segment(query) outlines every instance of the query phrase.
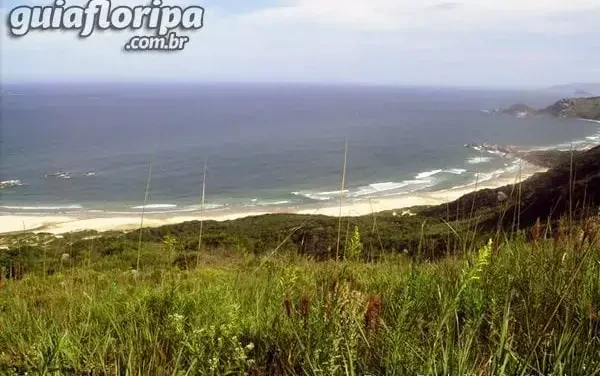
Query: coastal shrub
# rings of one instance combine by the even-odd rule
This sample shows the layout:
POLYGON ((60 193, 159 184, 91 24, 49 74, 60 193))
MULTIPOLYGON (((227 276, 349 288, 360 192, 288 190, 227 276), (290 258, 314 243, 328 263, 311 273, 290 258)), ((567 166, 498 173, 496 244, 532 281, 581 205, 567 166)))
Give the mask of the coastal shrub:
MULTIPOLYGON (((196 251, 185 250, 182 241, 172 235, 157 242, 144 242, 141 270, 130 271, 138 249, 126 247, 120 254, 102 257, 100 253, 85 263, 85 249, 77 258, 82 260, 46 276, 33 270, 19 280, 3 280, 0 289, 0 374, 44 373, 71 374, 243 374, 324 375, 391 374, 405 375, 470 374, 498 375, 511 374, 556 374, 591 375, 600 373, 600 284, 598 243, 587 241, 580 243, 576 230, 570 240, 541 237, 534 243, 523 233, 499 242, 486 242, 466 254, 455 254, 440 260, 419 261, 407 254, 389 254, 373 262, 314 260, 288 252, 257 256, 235 252, 202 252, 201 266, 195 269, 196 251), (190 254, 195 267, 177 268, 177 257, 190 254)), ((47 251, 55 260, 64 249, 47 251)), ((33 248, 22 255, 38 254, 33 248)))
POLYGON ((363 245, 361 241, 360 233, 357 225, 356 227, 355 225, 354 230, 352 235, 348 241, 348 245, 345 252, 345 258, 350 261, 355 261, 362 257, 363 251, 363 245))

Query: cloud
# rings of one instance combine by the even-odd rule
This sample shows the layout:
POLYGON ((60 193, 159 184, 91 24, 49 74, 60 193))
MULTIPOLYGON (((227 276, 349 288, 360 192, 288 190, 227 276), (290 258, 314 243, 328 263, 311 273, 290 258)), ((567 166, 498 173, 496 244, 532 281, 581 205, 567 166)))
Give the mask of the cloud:
MULTIPOLYGON (((464 0, 451 1, 435 0, 289 0, 275 6, 270 0, 259 8, 242 12, 206 7, 205 28, 188 34, 191 40, 184 51, 169 53, 124 53, 122 47, 132 34, 144 35, 148 32, 114 31, 97 32, 88 38, 78 39, 75 31, 65 32, 53 31, 33 32, 22 38, 6 38, 5 22, 0 25, 3 37, 0 67, 3 78, 109 79, 113 80, 132 79, 243 81, 351 81, 381 83, 428 84, 524 84, 545 86, 559 81, 600 80, 594 68, 600 65, 600 49, 596 38, 600 33, 600 9, 596 0, 532 0, 528 1, 464 0)), ((147 3, 139 0, 120 0, 130 5, 147 3)), ((85 0, 66 0, 70 5, 85 0)))
POLYGON ((461 5, 460 3, 456 2, 441 2, 443 3, 436 4, 431 6, 431 9, 440 10, 451 10, 459 8, 461 5))
MULTIPOLYGON (((522 31, 557 33, 578 31, 577 22, 550 23, 547 19, 568 12, 592 13, 600 17, 600 6, 596 0, 571 0, 567 1, 551 0, 502 0, 464 0, 460 2, 441 2, 437 0, 422 0, 418 2, 410 0, 298 0, 290 5, 262 9, 242 16, 246 21, 264 25, 301 25, 305 27, 335 27, 353 30, 388 31, 405 31, 422 29, 452 31, 483 31, 512 29, 522 31)), ((599 23, 588 27, 600 30, 599 23)))

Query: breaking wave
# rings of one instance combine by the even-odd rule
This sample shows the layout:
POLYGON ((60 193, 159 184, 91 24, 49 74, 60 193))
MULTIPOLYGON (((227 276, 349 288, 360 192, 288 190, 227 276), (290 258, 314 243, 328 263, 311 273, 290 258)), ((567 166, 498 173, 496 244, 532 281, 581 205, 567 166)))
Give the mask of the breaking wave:
POLYGON ((0 206, 0 209, 20 211, 31 211, 35 210, 40 211, 49 211, 72 210, 80 210, 84 207, 80 205, 67 205, 65 206, 0 206))
POLYGON ((472 157, 471 159, 470 157, 467 161, 468 164, 478 164, 490 162, 493 159, 490 157, 472 157))
POLYGON ((145 205, 131 207, 131 209, 171 209, 177 207, 177 205, 175 204, 151 204, 143 206, 145 205))

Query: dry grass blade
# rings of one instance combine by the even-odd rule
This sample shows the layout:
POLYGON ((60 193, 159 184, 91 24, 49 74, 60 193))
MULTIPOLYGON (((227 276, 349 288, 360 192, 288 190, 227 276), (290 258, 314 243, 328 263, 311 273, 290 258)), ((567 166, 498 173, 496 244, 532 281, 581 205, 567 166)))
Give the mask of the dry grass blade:
POLYGON ((136 265, 136 271, 137 269, 139 272, 140 266, 141 252, 142 246, 143 230, 145 210, 147 205, 151 179, 154 160, 154 154, 149 164, 149 166, 144 197, 144 203, 142 209, 140 223, 139 234, 138 247, 138 251, 136 265))
POLYGON ((200 225, 197 252, 196 267, 200 266, 199 265, 201 248, 202 244, 203 227, 204 217, 205 192, 206 184, 207 163, 207 159, 206 157, 204 165, 203 177, 202 190, 201 200, 200 221, 200 225))
POLYGON ((340 242, 341 235, 342 217, 342 212, 343 198, 345 187, 346 174, 347 156, 348 146, 348 142, 347 137, 345 143, 344 160, 342 174, 340 194, 340 200, 338 222, 338 232, 336 250, 336 260, 339 260, 340 242))

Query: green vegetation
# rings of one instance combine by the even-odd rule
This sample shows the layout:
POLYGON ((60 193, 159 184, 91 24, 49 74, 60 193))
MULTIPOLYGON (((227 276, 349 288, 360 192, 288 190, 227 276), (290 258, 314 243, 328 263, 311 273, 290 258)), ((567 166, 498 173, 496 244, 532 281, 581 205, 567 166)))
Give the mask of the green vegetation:
POLYGON ((555 116, 564 117, 575 117, 596 120, 600 120, 600 97, 590 97, 586 98, 568 98, 560 100, 542 111, 541 112, 549 113, 555 116))
POLYGON ((201 245, 198 221, 127 233, 82 232, 58 238, 47 234, 22 234, 0 237, 0 374, 164 375, 600 375, 600 188, 600 147, 576 155, 521 184, 472 193, 446 205, 413 209, 415 217, 386 212, 355 218, 291 215, 268 215, 225 222, 204 221, 201 245), (336 244, 341 244, 338 261, 336 244))
MULTIPOLYGON (((401 375, 600 375, 600 238, 598 217, 571 228, 564 222, 554 231, 538 224, 531 229, 435 261, 397 252, 381 252, 374 261, 351 261, 368 258, 367 235, 350 225, 345 250, 346 261, 319 261, 290 249, 270 248, 259 254, 233 242, 228 246, 199 251, 174 232, 157 237, 160 230, 154 230, 142 246, 140 271, 131 269, 137 258, 137 235, 96 237, 83 233, 61 239, 30 235, 10 238, 11 250, 0 252, 5 277, 0 286, 0 374, 34 374, 247 375, 287 374, 310 375, 396 374, 401 375), (6 279, 10 268, 13 279, 6 279)), ((206 239, 216 238, 214 229, 207 231, 206 239)))
MULTIPOLYGON (((567 118, 579 118, 593 120, 600 120, 600 96, 592 97, 564 98, 543 109, 537 110, 524 104, 516 104, 506 109, 502 110, 502 113, 516 115, 522 113, 529 115, 542 114, 547 114, 558 117, 567 118)), ((582 92, 581 94, 587 95, 588 93, 582 92)))

